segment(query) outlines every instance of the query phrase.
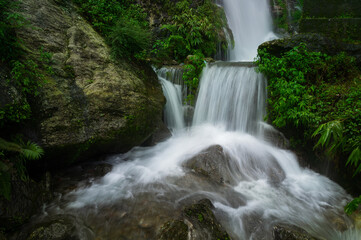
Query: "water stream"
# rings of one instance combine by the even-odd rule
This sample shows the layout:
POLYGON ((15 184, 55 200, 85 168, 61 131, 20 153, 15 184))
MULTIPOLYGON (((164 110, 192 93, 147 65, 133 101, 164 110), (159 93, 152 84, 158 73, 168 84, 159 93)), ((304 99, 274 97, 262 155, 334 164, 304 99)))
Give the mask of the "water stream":
MULTIPOLYGON (((359 233, 351 228, 353 222, 343 213, 343 207, 351 197, 338 185, 327 178, 300 166, 295 155, 290 151, 276 147, 273 139, 265 138, 266 124, 262 122, 265 114, 266 88, 266 80, 251 66, 238 66, 234 64, 218 63, 205 67, 201 80, 192 126, 186 128, 183 116, 181 83, 171 83, 164 74, 159 76, 167 101, 165 112, 166 122, 171 129, 177 129, 171 138, 152 147, 136 147, 127 153, 112 156, 106 161, 113 166, 113 170, 101 178, 85 186, 79 187, 46 208, 45 214, 67 214, 74 215, 93 230, 83 234, 82 239, 123 239, 154 239, 158 230, 168 220, 176 218, 185 205, 203 198, 209 198, 214 205, 216 217, 234 239, 272 239, 272 228, 277 224, 291 224, 302 228, 320 239, 358 239, 359 233), (216 146, 223 156, 217 167, 222 178, 221 182, 199 176, 190 168, 188 162, 204 151, 209 151, 216 146), (344 232, 338 231, 341 225, 351 229, 344 232)), ((236 46, 231 52, 230 60, 249 60, 256 56, 257 46, 263 41, 275 37, 271 30, 271 22, 267 0, 225 0, 224 4, 231 29, 234 33, 236 46)))

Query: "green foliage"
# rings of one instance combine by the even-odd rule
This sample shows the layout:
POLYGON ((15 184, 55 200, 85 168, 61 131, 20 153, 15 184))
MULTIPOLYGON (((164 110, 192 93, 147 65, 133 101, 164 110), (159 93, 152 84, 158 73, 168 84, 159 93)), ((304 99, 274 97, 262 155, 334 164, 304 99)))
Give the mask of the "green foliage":
POLYGON ((301 44, 279 57, 271 55, 265 50, 260 50, 258 60, 259 70, 268 77, 269 109, 268 117, 277 128, 296 128, 304 132, 302 142, 307 142, 314 137, 320 137, 314 147, 325 148, 328 153, 334 155, 349 155, 348 164, 353 165, 357 173, 361 170, 357 167, 361 163, 357 149, 361 147, 361 100, 360 73, 353 58, 343 53, 331 57, 321 53, 308 51, 306 44, 301 44))
POLYGON ((80 6, 80 11, 90 22, 108 41, 112 49, 112 53, 115 58, 122 58, 135 57, 139 59, 143 59, 146 57, 146 53, 150 47, 151 34, 149 28, 149 24, 147 20, 147 15, 143 8, 133 0, 74 0, 80 6))
POLYGON ((361 196, 357 197, 359 198, 356 198, 346 205, 344 209, 347 214, 350 215, 355 211, 359 208, 358 207, 361 203, 361 196))
POLYGON ((41 49, 39 59, 32 60, 24 58, 24 52, 20 43, 22 41, 16 37, 15 30, 22 27, 28 27, 28 23, 22 15, 8 10, 17 8, 17 2, 6 0, 0 0, 0 43, 2 47, 0 49, 0 64, 6 69, 10 69, 10 76, 7 80, 10 85, 16 88, 20 96, 15 101, 0 108, 0 128, 2 128, 9 123, 21 123, 31 117, 31 108, 29 103, 31 99, 39 94, 39 90, 42 86, 44 82, 43 70, 52 75, 52 70, 49 65, 52 57, 50 53, 48 53, 41 49), (41 63, 41 66, 39 66, 37 62, 41 63))
POLYGON ((192 55, 187 59, 188 63, 184 66, 184 70, 183 79, 188 88, 189 94, 187 97, 187 101, 191 104, 195 103, 194 102, 194 97, 198 88, 199 82, 199 77, 205 65, 204 56, 202 53, 198 52, 194 55, 192 55))
POLYGON ((139 22, 132 19, 121 18, 113 28, 111 33, 109 37, 111 43, 113 55, 117 58, 121 58, 130 57, 134 56, 140 58, 145 55, 150 46, 151 34, 148 28, 143 27, 139 22))
POLYGON ((342 148, 343 138, 343 128, 342 123, 338 120, 334 120, 320 125, 313 134, 312 137, 314 137, 320 135, 319 139, 315 146, 315 148, 319 147, 319 146, 328 148, 327 151, 330 154, 334 154, 341 146, 342 148))
POLYGON ((361 152, 360 145, 354 149, 350 155, 346 164, 348 165, 349 164, 353 165, 356 169, 354 175, 354 176, 359 173, 361 172, 361 152))
MULTIPOLYGON (((270 54, 265 50, 258 51, 259 57, 257 61, 259 65, 259 71, 263 72, 268 78, 269 110, 268 117, 276 127, 287 129, 296 129, 304 133, 303 138, 298 142, 309 142, 314 138, 318 138, 314 148, 322 148, 330 155, 340 159, 349 159, 343 164, 352 166, 355 175, 361 172, 361 81, 360 72, 355 63, 355 59, 343 53, 331 57, 321 53, 308 51, 306 44, 301 44, 279 57, 270 54)), ((359 197, 346 206, 345 210, 349 213, 356 209, 361 201, 359 197)))
POLYGON ((171 8, 172 22, 173 23, 164 25, 161 28, 167 32, 167 37, 163 39, 156 41, 153 47, 153 53, 170 58, 182 62, 188 55, 192 55, 199 52, 208 57, 216 53, 217 44, 222 41, 218 33, 219 33, 225 25, 226 20, 219 8, 209 0, 205 0, 204 3, 196 8, 191 7, 192 2, 187 0, 183 0, 176 3, 175 8, 171 8))
POLYGON ((10 12, 9 9, 17 9, 17 2, 10 0, 0 0, 0 47, 1 45, 0 52, 0 62, 4 62, 4 63, 8 62, 21 55, 20 44, 17 39, 14 29, 22 27, 28 23, 20 14, 14 12, 10 12))
POLYGON ((17 173, 23 181, 28 181, 28 177, 26 171, 25 164, 27 160, 36 160, 40 158, 44 153, 42 148, 36 144, 29 141, 25 142, 19 137, 17 137, 14 142, 10 142, 0 137, 0 196, 4 197, 8 200, 10 200, 11 188, 11 176, 14 166, 17 173))

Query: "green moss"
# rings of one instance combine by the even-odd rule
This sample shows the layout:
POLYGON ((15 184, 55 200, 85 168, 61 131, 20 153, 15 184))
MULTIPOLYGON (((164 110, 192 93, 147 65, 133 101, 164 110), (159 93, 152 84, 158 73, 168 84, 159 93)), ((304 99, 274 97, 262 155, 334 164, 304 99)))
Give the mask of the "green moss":
POLYGON ((71 79, 75 78, 76 74, 75 76, 75 71, 73 67, 74 66, 69 65, 65 65, 63 68, 64 72, 66 73, 66 77, 68 78, 72 78, 71 79))

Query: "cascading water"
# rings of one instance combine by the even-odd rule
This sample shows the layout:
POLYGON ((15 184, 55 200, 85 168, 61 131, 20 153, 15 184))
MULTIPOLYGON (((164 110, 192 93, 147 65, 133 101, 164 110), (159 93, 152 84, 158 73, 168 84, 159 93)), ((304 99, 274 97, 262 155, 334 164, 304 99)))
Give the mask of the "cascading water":
POLYGON ((205 123, 210 123, 214 125, 222 125, 228 130, 238 131, 250 133, 257 135, 260 133, 261 127, 259 123, 261 123, 265 114, 265 100, 266 94, 265 89, 265 81, 262 75, 255 72, 254 67, 244 67, 228 65, 223 63, 222 65, 218 64, 214 64, 206 67, 200 85, 200 89, 193 121, 193 125, 199 125, 205 123))
MULTIPOLYGON (((210 199, 214 205, 216 216, 229 233, 233 239, 273 239, 272 228, 278 224, 294 225, 302 228, 320 239, 357 239, 360 233, 354 229, 343 232, 336 230, 339 224, 347 228, 352 225, 351 220, 343 213, 343 207, 350 198, 342 188, 327 178, 309 170, 300 167, 295 156, 292 152, 278 148, 271 143, 263 140, 262 122, 265 106, 265 80, 251 66, 241 67, 234 63, 217 63, 206 67, 202 75, 193 124, 191 128, 178 131, 169 139, 153 147, 138 147, 125 154, 115 155, 107 160, 113 165, 113 170, 102 178, 87 187, 79 188, 61 198, 62 204, 55 203, 46 209, 46 214, 58 213, 74 215, 92 229, 92 234, 87 234, 81 229, 80 239, 128 239, 154 239, 157 231, 167 221, 176 218, 180 215, 180 209, 190 202, 204 198, 210 199), (193 167, 198 155, 205 152, 210 156, 215 146, 223 157, 212 171, 216 172, 211 176, 197 175, 193 167), (222 181, 216 181, 213 175, 221 177, 222 181)), ((269 31, 268 5, 266 0, 226 0, 225 4, 231 27, 236 34, 236 47, 233 51, 232 59, 250 59, 255 56, 257 45, 268 37, 269 31), (244 22, 237 24, 239 19, 254 23, 258 18, 259 26, 247 27, 244 22), (238 10, 238 15, 232 12, 238 10)), ((176 95, 175 104, 170 104, 168 110, 176 116, 183 114, 179 104, 180 92, 164 78, 160 77, 165 93, 170 100, 176 95)), ((175 129, 180 126, 174 123, 175 129)))
POLYGON ((172 130, 176 130, 183 129, 185 126, 183 114, 182 103, 182 96, 181 92, 182 90, 180 85, 173 84, 165 79, 161 77, 159 77, 162 86, 163 92, 167 100, 164 111, 164 121, 167 126, 172 130))
POLYGON ((268 0, 224 0, 223 3, 229 25, 232 30, 235 43, 234 49, 231 50, 230 57, 230 61, 251 60, 257 55, 257 48, 262 43, 276 38, 276 37, 272 30, 272 20, 270 12, 270 8, 268 0))

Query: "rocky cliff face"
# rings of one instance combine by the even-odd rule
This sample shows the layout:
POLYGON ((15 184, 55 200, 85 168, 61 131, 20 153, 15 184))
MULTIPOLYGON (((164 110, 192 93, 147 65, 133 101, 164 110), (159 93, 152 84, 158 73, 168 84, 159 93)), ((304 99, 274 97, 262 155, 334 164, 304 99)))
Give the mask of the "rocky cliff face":
POLYGON ((321 33, 328 36, 345 40, 361 40, 361 1, 357 0, 304 0, 304 10, 303 17, 300 23, 300 32, 309 33, 321 33))
POLYGON ((43 88, 38 108, 38 128, 33 135, 45 149, 49 159, 59 158, 70 162, 88 155, 104 152, 125 151, 136 145, 140 144, 150 136, 160 121, 164 102, 164 98, 155 73, 147 66, 141 66, 124 62, 119 63, 112 60, 110 56, 110 51, 104 40, 77 12, 75 6, 68 0, 25 0, 20 3, 19 10, 24 17, 29 20, 31 27, 22 28, 17 33, 22 40, 30 56, 38 53, 40 48, 53 54, 51 66, 54 74, 47 76, 47 82, 43 88))

